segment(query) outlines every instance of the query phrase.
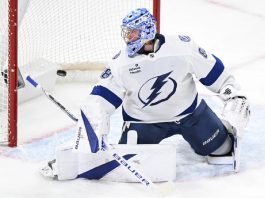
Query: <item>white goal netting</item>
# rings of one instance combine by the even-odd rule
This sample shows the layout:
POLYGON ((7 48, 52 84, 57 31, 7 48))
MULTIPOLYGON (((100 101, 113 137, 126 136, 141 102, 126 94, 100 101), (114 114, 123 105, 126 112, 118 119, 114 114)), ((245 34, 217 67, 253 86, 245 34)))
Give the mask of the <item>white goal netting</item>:
MULTIPOLYGON (((115 55, 124 44, 120 36, 120 27, 122 18, 131 10, 141 7, 146 7, 152 12, 153 0, 19 0, 18 39, 18 67, 21 68, 22 77, 24 73, 34 73, 34 70, 40 71, 38 68, 34 69, 31 63, 37 60, 46 60, 57 65, 59 69, 71 71, 79 71, 77 80, 81 79, 80 72, 90 74, 84 76, 89 80, 95 81, 106 63, 111 57, 115 55)), ((8 44, 8 0, 0 0, 0 61, 0 142, 5 142, 9 139, 7 138, 8 124, 8 100, 9 96, 8 89, 8 59, 9 55, 8 44)))

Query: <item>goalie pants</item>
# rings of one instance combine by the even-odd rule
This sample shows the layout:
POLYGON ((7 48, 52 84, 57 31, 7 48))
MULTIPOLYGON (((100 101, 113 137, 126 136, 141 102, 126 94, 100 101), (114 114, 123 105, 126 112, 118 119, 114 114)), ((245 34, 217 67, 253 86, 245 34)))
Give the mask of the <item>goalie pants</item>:
POLYGON ((194 112, 177 122, 148 123, 130 123, 124 130, 120 139, 119 144, 126 144, 128 131, 133 130, 137 131, 137 144, 158 144, 164 139, 174 135, 179 134, 187 141, 196 153, 204 156, 208 155, 213 152, 221 146, 227 138, 228 134, 227 130, 221 121, 217 116, 206 103, 203 99, 194 112))

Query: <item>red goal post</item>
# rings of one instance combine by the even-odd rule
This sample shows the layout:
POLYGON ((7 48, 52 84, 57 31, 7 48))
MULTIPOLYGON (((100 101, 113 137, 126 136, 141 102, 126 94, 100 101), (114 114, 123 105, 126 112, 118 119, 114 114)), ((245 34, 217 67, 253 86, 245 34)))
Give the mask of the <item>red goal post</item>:
MULTIPOLYGON (((122 43, 119 31, 121 20, 129 11, 141 7, 145 7, 151 11, 157 20, 157 30, 160 31, 160 0, 80 0, 76 1, 66 0, 0 0, 0 26, 0 95, 0 145, 7 145, 11 147, 17 146, 17 135, 19 130, 18 123, 18 107, 19 99, 18 79, 19 67, 23 77, 23 72, 35 73, 41 71, 42 67, 32 69, 31 64, 36 58, 38 63, 42 62, 38 59, 45 59, 44 64, 46 60, 59 67, 68 67, 72 69, 85 70, 77 67, 87 65, 83 63, 90 63, 87 70, 97 70, 98 68, 95 63, 103 63, 117 52, 122 43)), ((102 70, 102 64, 98 67, 102 70)))

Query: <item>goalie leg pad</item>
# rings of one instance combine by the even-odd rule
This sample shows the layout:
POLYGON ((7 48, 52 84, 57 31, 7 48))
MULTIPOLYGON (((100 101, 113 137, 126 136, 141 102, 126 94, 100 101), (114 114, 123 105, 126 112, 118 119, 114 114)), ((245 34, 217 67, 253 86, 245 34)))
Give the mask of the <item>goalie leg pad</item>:
MULTIPOLYGON (((160 144, 152 145, 124 145, 120 144, 118 145, 114 145, 114 149, 130 163, 136 169, 143 173, 150 178, 152 182, 156 182, 169 181, 174 180, 176 175, 176 150, 175 146, 171 145, 158 145, 160 144)), ((139 182, 129 171, 137 174, 135 170, 131 167, 124 161, 122 162, 128 170, 118 164, 114 158, 107 151, 104 151, 93 154, 79 154, 79 178, 95 179, 99 179, 108 181, 125 182, 139 182)))
MULTIPOLYGON (((127 170, 122 166, 113 158, 108 151, 100 151, 96 153, 81 153, 73 152, 72 148, 67 147, 56 150, 56 165, 58 180, 66 180, 80 178, 110 181, 121 182, 140 182, 130 172, 137 174, 137 171, 128 165, 127 165, 126 161, 122 161, 128 170, 127 170)), ((152 182, 170 181, 175 179, 176 173, 176 148, 172 145, 161 145, 113 145, 114 149, 122 156, 136 169, 143 173, 150 178, 152 182)), ((141 175, 137 175, 137 177, 141 177, 141 175)))
POLYGON ((71 146, 67 146, 65 147, 61 147, 56 150, 56 167, 58 180, 69 180, 77 178, 78 174, 78 153, 74 152, 71 146))
POLYGON ((74 152, 72 152, 72 146, 63 146, 56 149, 55 159, 52 160, 45 164, 40 170, 41 175, 42 175, 49 178, 61 180, 68 180, 77 178, 78 174, 78 154, 74 152))

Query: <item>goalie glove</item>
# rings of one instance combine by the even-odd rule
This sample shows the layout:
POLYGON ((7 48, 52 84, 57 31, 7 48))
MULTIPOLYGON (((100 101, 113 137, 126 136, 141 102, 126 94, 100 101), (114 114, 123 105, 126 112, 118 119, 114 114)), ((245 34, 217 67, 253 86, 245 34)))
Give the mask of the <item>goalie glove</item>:
POLYGON ((220 93, 220 97, 224 100, 225 104, 222 113, 222 117, 232 125, 236 130, 235 135, 242 138, 244 129, 246 127, 249 120, 250 112, 250 107, 247 99, 246 96, 232 86, 231 85, 227 85, 222 89, 220 93))
POLYGON ((77 131, 75 140, 74 145, 74 151, 80 152, 91 153, 95 153, 102 149, 102 141, 103 135, 106 140, 106 137, 109 132, 109 123, 110 117, 108 113, 106 113, 99 103, 93 102, 90 103, 90 104, 82 106, 80 113, 80 116, 78 122, 76 131, 77 131))

